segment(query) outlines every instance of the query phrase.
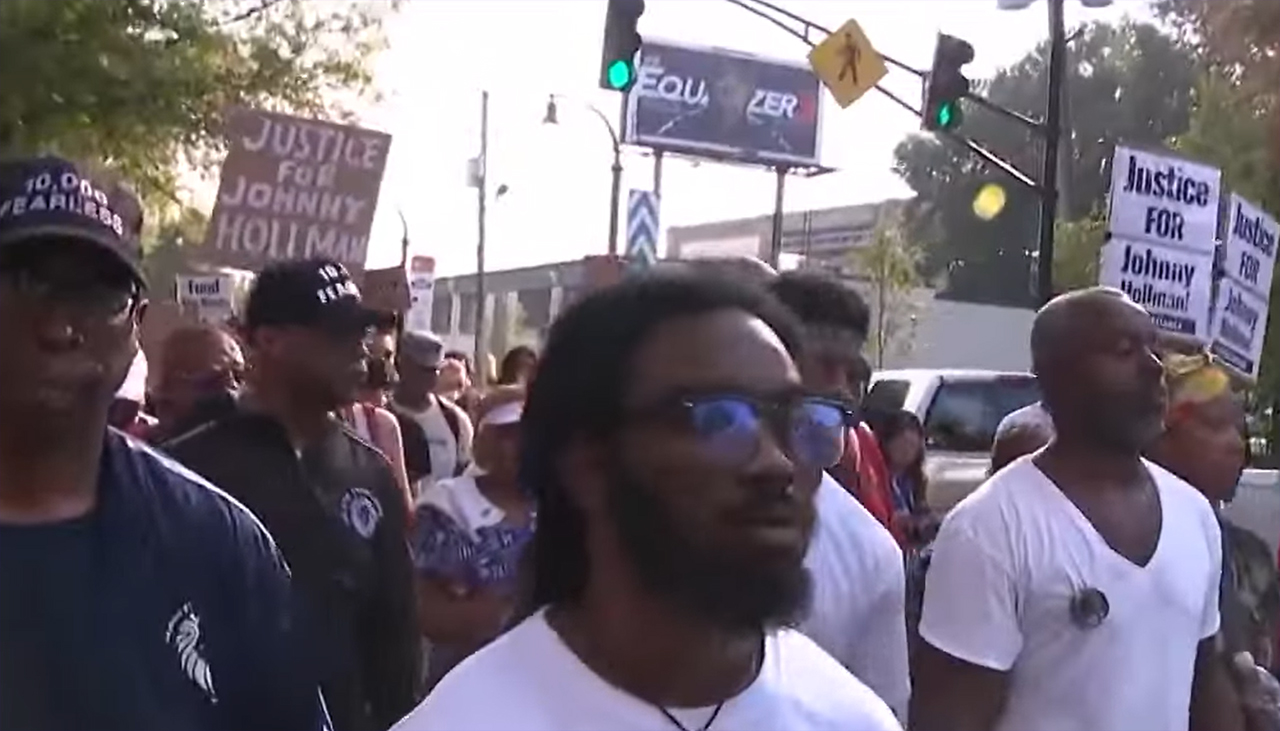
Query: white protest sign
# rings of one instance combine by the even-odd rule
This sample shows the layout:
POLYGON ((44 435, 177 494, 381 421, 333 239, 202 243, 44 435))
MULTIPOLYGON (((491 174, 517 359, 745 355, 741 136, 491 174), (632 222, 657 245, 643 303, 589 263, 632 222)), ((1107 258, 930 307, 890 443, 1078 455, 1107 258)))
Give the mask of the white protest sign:
POLYGON ((1245 374, 1256 379, 1266 334, 1268 317, 1268 299, 1259 296, 1231 278, 1223 278, 1220 283, 1218 304, 1212 327, 1212 351, 1225 362, 1245 374))
POLYGON ((1113 157, 1108 230, 1113 238, 1147 242, 1212 253, 1215 247, 1222 171, 1212 167, 1196 163, 1168 154, 1159 154, 1117 146, 1113 157))
POLYGON ((1099 284, 1120 289, 1150 313, 1157 326, 1164 330, 1207 340, 1213 267, 1213 249, 1201 253, 1169 248, 1146 242, 1113 238, 1102 250, 1099 269, 1099 284))
POLYGON ((177 292, 179 304, 184 308, 195 313, 201 321, 212 323, 224 323, 234 315, 234 282, 231 274, 213 274, 211 275, 177 275, 177 292))
POLYGON ((434 258, 425 256, 414 256, 410 262, 409 283, 410 306, 406 314, 406 329, 416 331, 430 331, 432 327, 432 312, 434 300, 434 276, 435 262, 434 258))
POLYGON ((1276 262, 1277 242, 1280 237, 1280 228, 1275 220, 1259 208, 1237 195, 1231 195, 1230 200, 1230 216, 1225 242, 1224 271, 1225 275, 1252 292, 1265 298, 1269 297, 1276 262))

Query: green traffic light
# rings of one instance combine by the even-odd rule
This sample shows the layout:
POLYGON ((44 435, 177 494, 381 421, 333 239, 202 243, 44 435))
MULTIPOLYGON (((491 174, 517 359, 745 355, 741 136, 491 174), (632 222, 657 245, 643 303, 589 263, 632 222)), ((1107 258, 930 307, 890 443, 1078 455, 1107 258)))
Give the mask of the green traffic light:
POLYGON ((630 60, 619 59, 610 63, 607 69, 607 82, 614 90, 621 90, 627 88, 631 83, 634 77, 634 69, 630 60))
POLYGON ((936 115, 937 126, 941 129, 950 129, 953 125, 956 119, 954 103, 946 103, 939 106, 936 115))

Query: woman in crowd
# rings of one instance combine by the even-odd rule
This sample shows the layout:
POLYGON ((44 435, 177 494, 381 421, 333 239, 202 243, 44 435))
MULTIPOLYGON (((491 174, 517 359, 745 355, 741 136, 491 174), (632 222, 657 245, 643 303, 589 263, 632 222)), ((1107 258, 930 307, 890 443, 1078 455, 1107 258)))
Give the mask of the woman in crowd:
MULTIPOLYGON (((1206 353, 1189 355, 1171 353, 1164 356, 1168 394, 1166 431, 1149 453, 1149 458, 1201 491, 1216 508, 1232 499, 1248 459, 1244 407, 1233 391, 1229 374, 1206 353)), ((1274 667, 1273 651, 1280 622, 1280 582, 1270 549, 1260 537, 1221 519, 1224 557, 1220 593, 1221 633, 1227 650, 1240 668, 1237 673, 1247 707, 1258 683, 1248 672, 1253 664, 1266 668, 1274 667)), ((1280 720, 1280 708, 1272 707, 1273 721, 1280 720)))
POLYGON ((938 520, 927 507, 927 483, 924 468, 925 450, 923 425, 913 411, 897 410, 884 415, 873 425, 889 470, 893 503, 893 519, 909 542, 908 548, 918 548, 931 540, 937 528, 938 520))
POLYGON ((537 354, 531 347, 519 345, 510 349, 503 358, 501 364, 498 375, 498 385, 515 385, 524 386, 528 384, 536 369, 538 360, 537 354))
POLYGON ((432 647, 427 674, 428 689, 453 667, 502 631, 515 606, 519 559, 535 528, 536 510, 531 498, 519 486, 517 474, 524 389, 509 385, 490 392, 480 405, 474 445, 475 466, 460 477, 438 481, 426 489, 418 502, 411 549, 418 576, 419 615, 422 632, 432 647))
POLYGON ((387 408, 392 390, 396 381, 395 358, 396 336, 394 322, 387 322, 371 335, 366 345, 369 352, 366 362, 367 378, 354 403, 342 410, 342 418, 361 438, 381 451, 390 463, 397 482, 404 494, 407 508, 412 516, 413 496, 406 470, 404 439, 398 421, 387 408))

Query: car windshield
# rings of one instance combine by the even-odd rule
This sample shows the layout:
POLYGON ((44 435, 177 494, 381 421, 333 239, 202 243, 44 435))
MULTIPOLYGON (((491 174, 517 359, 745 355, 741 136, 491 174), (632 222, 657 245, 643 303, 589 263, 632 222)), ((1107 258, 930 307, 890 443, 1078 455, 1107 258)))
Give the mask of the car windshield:
POLYGON ((925 418, 926 441, 929 448, 953 451, 974 452, 989 452, 999 423, 1009 413, 1038 401, 1040 394, 1034 375, 978 379, 944 380, 938 390, 925 418))

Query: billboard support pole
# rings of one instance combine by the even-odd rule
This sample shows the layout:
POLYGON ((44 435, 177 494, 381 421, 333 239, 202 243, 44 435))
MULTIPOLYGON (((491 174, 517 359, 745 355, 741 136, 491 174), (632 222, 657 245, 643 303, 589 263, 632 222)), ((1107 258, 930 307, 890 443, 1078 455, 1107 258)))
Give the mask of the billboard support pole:
POLYGON ((789 167, 779 166, 775 168, 776 178, 775 203, 772 220, 771 240, 769 254, 769 263, 775 270, 779 267, 782 250, 783 226, 783 212, 785 185, 786 177, 789 171, 789 167))
POLYGON ((656 197, 661 198, 661 189, 664 153, 660 150, 654 150, 653 157, 653 177, 652 190, 656 197))

